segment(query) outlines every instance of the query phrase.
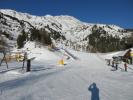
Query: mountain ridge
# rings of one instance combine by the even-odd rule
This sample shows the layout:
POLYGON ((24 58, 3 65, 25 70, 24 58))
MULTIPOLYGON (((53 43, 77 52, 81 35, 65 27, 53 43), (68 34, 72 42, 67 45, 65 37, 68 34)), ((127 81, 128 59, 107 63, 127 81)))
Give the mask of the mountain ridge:
POLYGON ((2 9, 0 9, 0 23, 1 21, 0 31, 4 32, 3 31, 13 35, 12 37, 15 37, 16 40, 18 36, 23 30, 26 32, 31 32, 31 28, 32 29, 44 30, 50 34, 51 32, 52 34, 51 36, 56 35, 58 36, 58 40, 57 42, 54 38, 55 43, 61 43, 61 41, 63 41, 62 43, 65 45, 70 47, 71 48, 83 50, 84 48, 84 51, 88 51, 87 49, 89 48, 90 50, 89 43, 89 35, 91 35, 95 31, 101 34, 100 36, 99 34, 99 38, 102 36, 106 36, 104 37, 110 36, 115 37, 113 38, 119 37, 119 39, 122 39, 126 37, 130 37, 131 36, 131 32, 124 29, 120 27, 115 25, 99 24, 92 24, 84 22, 81 21, 71 16, 66 15, 65 17, 64 15, 58 16, 53 16, 49 15, 43 16, 39 16, 31 15, 27 13, 23 13, 12 10, 2 9), (62 36, 66 39, 64 40, 60 39, 60 36, 62 36), (72 46, 69 45, 72 44, 72 46))

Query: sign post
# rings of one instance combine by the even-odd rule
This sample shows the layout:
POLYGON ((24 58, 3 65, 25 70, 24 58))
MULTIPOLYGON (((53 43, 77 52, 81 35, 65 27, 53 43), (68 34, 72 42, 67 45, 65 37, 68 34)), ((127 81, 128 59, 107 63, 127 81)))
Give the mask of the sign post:
POLYGON ((131 64, 133 64, 133 51, 130 52, 131 59, 131 61, 132 59, 131 64))

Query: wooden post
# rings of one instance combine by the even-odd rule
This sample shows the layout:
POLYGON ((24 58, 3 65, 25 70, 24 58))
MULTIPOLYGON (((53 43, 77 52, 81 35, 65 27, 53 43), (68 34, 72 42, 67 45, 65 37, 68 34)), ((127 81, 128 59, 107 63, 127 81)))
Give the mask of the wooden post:
POLYGON ((27 71, 25 72, 29 72, 31 69, 31 60, 29 58, 27 61, 27 71))
POLYGON ((27 58, 27 53, 25 51, 24 56, 22 68, 23 70, 24 68, 25 61, 27 58))

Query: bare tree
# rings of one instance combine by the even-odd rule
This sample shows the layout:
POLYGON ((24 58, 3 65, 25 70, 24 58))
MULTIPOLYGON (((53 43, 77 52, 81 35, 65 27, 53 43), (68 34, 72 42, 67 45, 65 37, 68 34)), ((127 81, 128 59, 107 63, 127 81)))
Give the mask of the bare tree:
POLYGON ((0 67, 2 63, 4 60, 8 69, 8 66, 6 58, 6 50, 8 46, 7 47, 7 43, 6 40, 4 36, 0 34, 0 52, 3 53, 3 57, 1 61, 0 62, 0 67))

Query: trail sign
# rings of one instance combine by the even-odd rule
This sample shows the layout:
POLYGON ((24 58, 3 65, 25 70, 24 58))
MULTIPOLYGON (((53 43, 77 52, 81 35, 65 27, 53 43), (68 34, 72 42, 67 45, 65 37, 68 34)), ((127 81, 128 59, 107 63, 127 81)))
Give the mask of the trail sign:
POLYGON ((130 56, 133 57, 133 52, 132 53, 131 51, 130 56))

